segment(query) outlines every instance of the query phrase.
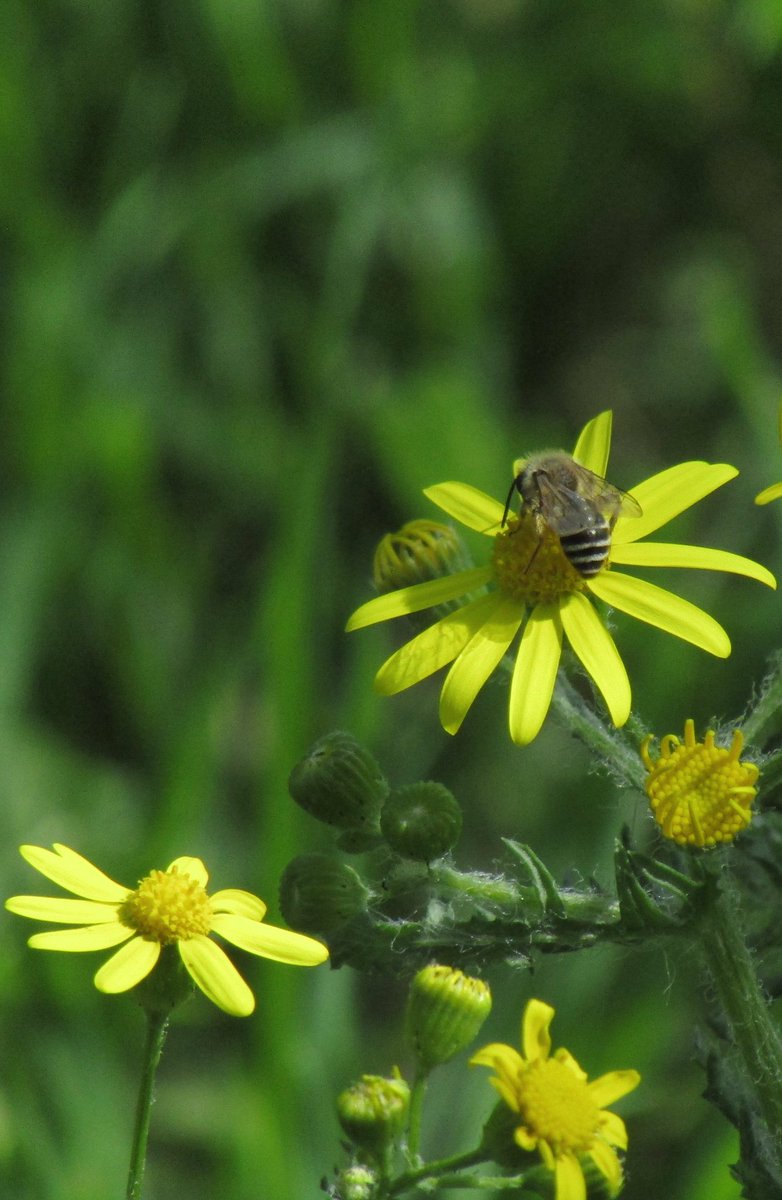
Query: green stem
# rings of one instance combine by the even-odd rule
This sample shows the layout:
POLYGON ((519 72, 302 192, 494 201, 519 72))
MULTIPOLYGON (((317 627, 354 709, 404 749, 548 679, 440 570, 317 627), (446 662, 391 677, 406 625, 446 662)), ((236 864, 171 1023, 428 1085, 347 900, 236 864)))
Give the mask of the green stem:
POLYGON ((471 1151, 434 1161, 412 1170, 403 1173, 390 1183, 386 1195, 390 1197, 398 1195, 408 1188, 426 1179, 438 1177, 450 1171, 459 1170, 488 1160, 488 1156, 482 1146, 471 1151))
POLYGON ((561 670, 553 694, 552 705, 567 729, 578 737, 601 758, 628 784, 643 791, 644 771, 638 751, 629 744, 625 736, 608 728, 597 714, 582 698, 561 670))
POLYGON ((126 1200, 140 1200, 142 1193, 155 1073, 162 1053, 169 1022, 168 1015, 154 1010, 146 1010, 147 1024, 142 1071, 137 1101, 126 1195, 126 1200))
POLYGON ((420 1161, 419 1157, 421 1138, 422 1112, 423 1104, 427 1083, 427 1073, 420 1072, 416 1076, 411 1092, 409 1113, 408 1132, 407 1142, 410 1161, 415 1162, 420 1161))
POLYGON ((746 743, 757 743, 777 730, 779 723, 779 714, 782 709, 782 656, 778 656, 774 661, 773 670, 764 682, 762 692, 757 703, 740 726, 746 743))
POLYGON ((782 1041, 778 1030, 771 1018, 767 1001, 762 989, 738 918, 737 897, 729 891, 730 885, 723 879, 723 893, 718 895, 700 922, 701 951, 713 982, 730 1032, 730 1037, 743 1067, 742 1074, 749 1093, 754 1095, 756 1108, 769 1132, 770 1153, 774 1155, 777 1171, 782 1175, 782 1041))

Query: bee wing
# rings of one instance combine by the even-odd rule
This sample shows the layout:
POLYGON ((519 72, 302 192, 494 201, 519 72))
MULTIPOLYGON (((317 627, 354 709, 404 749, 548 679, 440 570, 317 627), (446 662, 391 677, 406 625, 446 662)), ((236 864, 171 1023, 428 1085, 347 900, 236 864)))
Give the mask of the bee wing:
POLYGON ((579 468, 579 494, 593 503, 603 516, 612 523, 621 515, 627 517, 638 517, 642 515, 642 508, 635 498, 584 467, 579 468))
POLYGON ((536 474, 535 480, 540 503, 540 512, 543 518, 556 532, 559 536, 566 536, 593 527, 601 518, 601 512, 589 502, 589 497, 569 487, 560 480, 554 479, 545 471, 541 471, 536 474))

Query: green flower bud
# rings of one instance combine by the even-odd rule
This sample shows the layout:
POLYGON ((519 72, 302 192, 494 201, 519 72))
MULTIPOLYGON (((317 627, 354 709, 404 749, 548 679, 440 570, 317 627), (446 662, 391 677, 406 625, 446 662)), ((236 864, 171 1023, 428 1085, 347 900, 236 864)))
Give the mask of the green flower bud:
POLYGON ((337 1113, 341 1126, 352 1143, 363 1151, 379 1159, 401 1132, 409 1109, 410 1090, 407 1084, 397 1073, 394 1078, 366 1075, 341 1093, 337 1100, 337 1113))
POLYGON ((337 858, 322 853, 308 853, 296 857, 284 869, 280 882, 279 897, 280 909, 285 920, 293 929, 314 935, 326 935, 366 909, 369 891, 355 871, 337 858))
POLYGON ((394 790, 387 798, 380 816, 381 832, 390 847, 400 856, 423 862, 429 862, 442 856, 455 845, 461 832, 462 814, 458 802, 447 788, 437 782, 420 782, 394 790))
POLYGON ((332 1194, 340 1200, 372 1200, 377 1194, 377 1176, 375 1171, 363 1164, 355 1164, 345 1168, 336 1175, 335 1182, 335 1188, 332 1194))
POLYGON ((447 1061, 470 1044, 477 1035, 491 1009, 491 995, 488 985, 482 980, 465 975, 459 970, 448 966, 432 964, 419 971, 412 981, 408 998, 405 1023, 406 1036, 416 1056, 421 1072, 427 1073, 435 1066, 447 1061))
POLYGON ((625 1182, 623 1174, 617 1189, 613 1188, 610 1181, 597 1166, 590 1155, 580 1155, 579 1160, 587 1187, 588 1200, 613 1200, 623 1191, 625 1182))
POLYGON ((288 780, 290 795, 303 809, 324 823, 341 828, 369 833, 378 833, 380 809, 389 789, 375 759, 350 733, 336 731, 319 740, 293 769, 288 780))
POLYGON ((459 534, 451 527, 426 518, 407 522, 398 532, 385 535, 376 548, 373 565, 373 581, 378 593, 385 593, 410 585, 435 579, 472 567, 472 560, 459 534))

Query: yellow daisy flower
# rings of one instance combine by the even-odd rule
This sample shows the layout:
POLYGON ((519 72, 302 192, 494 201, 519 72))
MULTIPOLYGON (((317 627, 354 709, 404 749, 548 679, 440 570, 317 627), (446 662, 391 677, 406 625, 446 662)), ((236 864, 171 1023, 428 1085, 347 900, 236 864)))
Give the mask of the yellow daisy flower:
POLYGON ((680 845, 710 847, 731 841, 750 823, 759 770, 756 764, 741 762, 743 739, 740 730, 734 730, 730 748, 715 746, 715 732, 708 730, 701 744, 696 740, 694 721, 686 719, 683 742, 673 734, 662 737, 658 759, 653 759, 649 752, 652 734, 641 745, 641 756, 648 773, 645 786, 654 818, 665 836, 680 845))
MULTIPOLYGON (((766 488, 759 493, 755 498, 755 504, 760 505, 765 505, 778 498, 782 497, 782 483, 777 483, 766 488)), ((779 437, 781 443, 782 441, 782 403, 779 412, 779 437)))
POLYGON ((9 898, 4 906, 13 913, 38 920, 82 926, 76 929, 49 931, 33 935, 27 943, 33 948, 74 952, 97 950, 123 945, 97 972, 93 981, 101 992, 115 994, 131 989, 152 972, 164 946, 176 944, 183 964, 195 983, 212 1002, 231 1015, 248 1016, 256 1007, 253 993, 221 948, 208 935, 215 933, 241 949, 274 961, 311 967, 327 959, 328 949, 315 939, 263 923, 267 905, 252 893, 230 888, 207 895, 208 874, 200 858, 178 857, 165 871, 153 870, 133 890, 119 885, 75 851, 56 843, 52 850, 30 845, 20 846, 20 852, 33 868, 80 899, 22 895, 9 898))
POLYGON ((522 1019, 521 1036, 523 1054, 506 1044, 495 1043, 485 1046, 470 1059, 471 1065, 489 1066, 497 1073, 490 1081, 510 1109, 521 1118, 514 1132, 514 1141, 525 1151, 538 1151, 546 1167, 555 1173, 556 1200, 586 1200, 587 1190, 581 1158, 589 1158, 608 1183, 610 1194, 617 1194, 622 1182, 622 1168, 614 1147, 627 1150, 627 1135, 623 1120, 604 1108, 635 1088, 641 1080, 636 1070, 612 1071, 590 1082, 586 1074, 567 1050, 559 1048, 552 1056, 549 1029, 555 1009, 534 998, 528 1002, 522 1019))
MULTIPOLYGON (((631 490, 642 515, 619 514, 612 528, 609 557, 597 573, 587 578, 572 566, 556 534, 524 509, 503 526, 504 504, 465 483, 449 482, 425 489, 426 496, 462 524, 493 539, 493 555, 490 564, 402 588, 364 603, 348 620, 348 631, 446 603, 475 590, 481 592, 404 645, 380 667, 374 688, 383 695, 396 694, 451 662, 440 696, 440 719, 445 730, 455 734, 484 683, 499 664, 519 630, 521 634, 510 690, 509 719, 511 738, 523 746, 537 735, 549 708, 565 637, 602 694, 614 725, 623 726, 632 708, 630 683, 616 645, 593 601, 597 600, 723 658, 732 649, 726 632, 709 614, 671 592, 614 569, 616 565, 636 567, 684 567, 719 570, 745 575, 775 588, 775 577, 757 562, 723 550, 641 540, 738 474, 731 465, 691 461, 663 470, 631 490)), ((586 424, 571 457, 601 479, 605 477, 610 445, 612 413, 607 410, 586 424)))

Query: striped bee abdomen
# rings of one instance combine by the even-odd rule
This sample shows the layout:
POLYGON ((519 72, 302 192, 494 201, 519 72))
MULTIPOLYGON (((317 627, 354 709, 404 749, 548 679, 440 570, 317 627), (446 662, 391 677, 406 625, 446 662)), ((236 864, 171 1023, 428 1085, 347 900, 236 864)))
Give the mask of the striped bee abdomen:
POLYGON ((560 542, 564 553, 575 570, 585 578, 593 578, 604 566, 608 557, 611 541, 610 524, 602 518, 589 528, 577 530, 572 533, 560 536, 560 542))

